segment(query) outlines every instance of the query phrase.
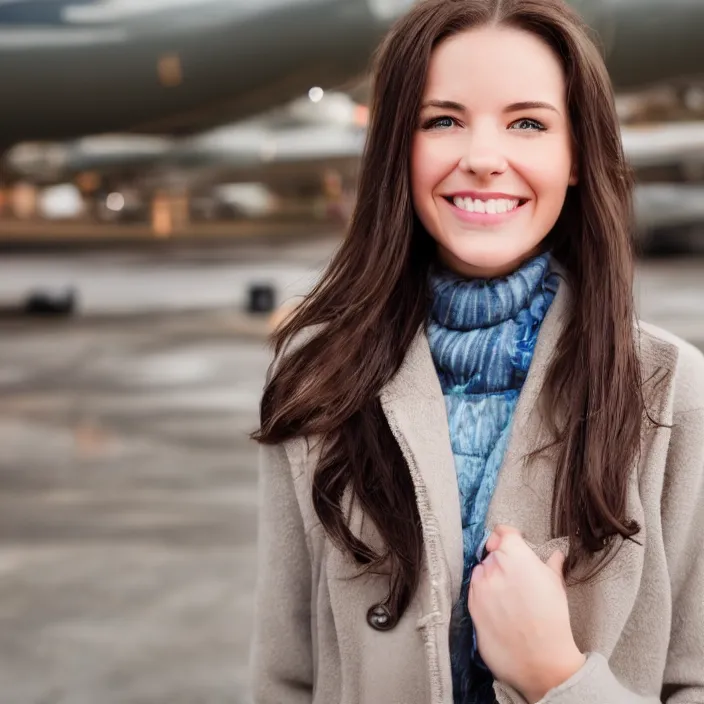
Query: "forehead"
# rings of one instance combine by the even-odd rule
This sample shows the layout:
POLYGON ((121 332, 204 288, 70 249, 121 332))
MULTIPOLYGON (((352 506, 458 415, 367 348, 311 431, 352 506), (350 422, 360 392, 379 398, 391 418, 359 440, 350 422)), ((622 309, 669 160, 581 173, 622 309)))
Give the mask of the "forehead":
POLYGON ((550 46, 536 35, 520 29, 505 27, 482 27, 462 32, 449 38, 436 47, 431 58, 425 92, 425 99, 454 100, 470 107, 478 102, 482 103, 496 101, 506 104, 527 100, 545 100, 554 101, 559 105, 564 104, 566 87, 562 65, 550 46))

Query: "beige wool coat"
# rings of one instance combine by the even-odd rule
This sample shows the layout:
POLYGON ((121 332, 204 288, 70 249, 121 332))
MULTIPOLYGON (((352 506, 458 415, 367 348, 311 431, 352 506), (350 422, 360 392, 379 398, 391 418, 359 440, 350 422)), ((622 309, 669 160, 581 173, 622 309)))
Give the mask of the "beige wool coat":
MULTIPOLYGON (((353 561, 330 544, 311 504, 311 480, 320 451, 316 438, 298 439, 261 451, 259 564, 251 674, 255 704, 453 704, 449 643, 450 610, 459 596, 463 559, 459 494, 444 402, 425 333, 419 333, 396 377, 381 392, 382 407, 408 465, 415 486, 424 537, 424 563, 420 586, 407 612, 392 630, 376 630, 368 612, 387 595, 388 578, 380 574, 353 578, 358 572, 353 561)), ((595 581, 567 588, 572 628, 577 645, 588 657, 585 665, 572 679, 545 695, 544 704, 704 704, 704 358, 694 347, 659 329, 641 323, 636 332, 651 412, 665 427, 644 431, 641 458, 629 470, 628 515, 643 527, 635 542, 626 542, 595 581)), ((541 328, 533 361, 516 409, 510 441, 487 518, 487 528, 503 523, 517 527, 543 560, 557 548, 565 549, 567 540, 551 536, 550 521, 554 467, 546 457, 528 465, 522 460, 545 436, 538 399, 570 298, 562 284, 541 328)), ((380 538, 356 506, 351 507, 351 527, 360 536, 378 546, 380 538)), ((498 681, 494 687, 498 704, 526 704, 520 694, 498 681)))

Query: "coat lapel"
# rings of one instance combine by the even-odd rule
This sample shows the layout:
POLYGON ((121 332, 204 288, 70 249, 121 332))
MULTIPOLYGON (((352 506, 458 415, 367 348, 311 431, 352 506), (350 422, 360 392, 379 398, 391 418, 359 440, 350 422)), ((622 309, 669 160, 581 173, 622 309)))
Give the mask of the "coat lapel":
MULTIPOLYGON (((389 422, 401 434, 427 493, 428 505, 436 525, 447 565, 452 601, 458 599, 463 572, 463 551, 459 494, 453 454, 451 449, 445 403, 425 332, 421 327, 395 377, 383 389, 381 395, 382 406, 389 422)), ((563 280, 543 322, 529 372, 517 404, 508 447, 499 475, 497 486, 487 516, 487 527, 491 528, 500 523, 513 525, 524 532, 529 541, 539 544, 549 539, 554 468, 550 471, 549 460, 539 460, 531 465, 531 477, 527 476, 524 459, 544 438, 545 432, 537 403, 556 344, 564 324, 564 315, 569 306, 569 292, 563 280)))
POLYGON ((418 502, 424 529, 437 530, 449 573, 449 588, 452 601, 458 599, 463 571, 463 551, 459 493, 443 395, 432 358, 425 330, 421 328, 408 351, 398 373, 383 389, 381 395, 382 406, 392 428, 400 434, 415 467, 411 467, 412 474, 417 471, 416 492, 425 491, 427 495, 427 508, 432 516, 423 516, 424 505, 418 502))

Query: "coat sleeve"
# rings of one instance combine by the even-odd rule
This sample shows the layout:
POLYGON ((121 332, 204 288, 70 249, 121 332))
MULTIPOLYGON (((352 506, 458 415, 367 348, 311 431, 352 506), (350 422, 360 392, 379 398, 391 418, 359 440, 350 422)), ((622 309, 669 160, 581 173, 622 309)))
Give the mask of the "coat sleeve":
POLYGON ((311 627, 311 566, 302 517, 295 493, 291 469, 283 447, 260 446, 258 565, 251 661, 251 678, 254 704, 311 704, 313 697, 313 665, 311 627))
MULTIPOLYGON (((662 500, 662 524, 671 582, 673 606, 672 625, 662 691, 659 697, 638 695, 625 688, 613 674, 606 659, 600 654, 590 654, 586 664, 573 678, 547 694, 540 704, 661 704, 691 704, 704 701, 704 408, 694 408, 674 414, 662 500)), ((702 403, 703 395, 697 402, 702 403)), ((700 386, 704 392, 704 382, 700 386)))

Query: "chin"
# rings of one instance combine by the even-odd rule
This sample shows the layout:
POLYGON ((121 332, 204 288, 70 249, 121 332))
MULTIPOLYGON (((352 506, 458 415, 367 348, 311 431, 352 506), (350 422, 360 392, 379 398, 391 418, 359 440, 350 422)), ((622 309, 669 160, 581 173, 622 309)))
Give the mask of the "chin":
POLYGON ((445 257, 445 263, 459 273, 468 276, 486 278, 490 278, 509 274, 518 269, 523 261, 537 254, 537 249, 526 250, 522 249, 511 250, 494 248, 478 251, 473 248, 472 252, 458 251, 450 252, 450 258, 445 257))

